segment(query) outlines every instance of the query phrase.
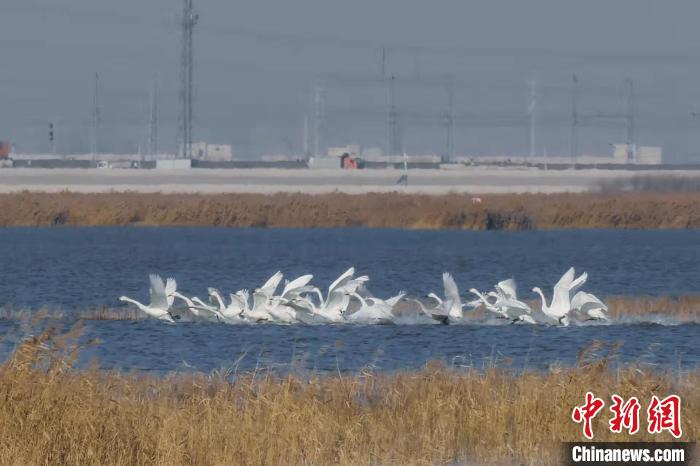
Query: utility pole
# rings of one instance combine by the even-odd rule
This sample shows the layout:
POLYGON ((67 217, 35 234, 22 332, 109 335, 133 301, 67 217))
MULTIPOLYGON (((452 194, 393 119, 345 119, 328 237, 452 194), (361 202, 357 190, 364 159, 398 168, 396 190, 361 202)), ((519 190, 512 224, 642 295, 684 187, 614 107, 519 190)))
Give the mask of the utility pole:
POLYGON ((631 78, 626 80, 627 96, 627 102, 626 121, 627 119, 626 135, 627 163, 637 163, 637 151, 634 132, 635 128, 634 111, 634 82, 631 78))
POLYGON ((381 78, 383 81, 386 77, 386 51, 385 47, 381 47, 380 59, 380 63, 381 69, 380 67, 381 78))
POLYGON ((453 85, 450 78, 447 85, 447 108, 443 117, 443 124, 445 128, 445 146, 442 160, 445 164, 451 162, 454 151, 454 98, 453 85))
POLYGON ((572 111, 571 134, 571 144, 570 153, 572 161, 572 165, 575 166, 578 153, 577 140, 578 112, 577 108, 578 102, 578 81, 575 73, 572 80, 572 111))
POLYGON ((99 127, 101 122, 99 92, 99 74, 95 72, 94 83, 94 89, 93 108, 91 132, 91 157, 94 162, 98 152, 99 127))
POLYGON ((535 80, 530 81, 530 96, 528 109, 529 117, 530 117, 529 154, 530 158, 534 158, 536 154, 536 122, 537 100, 537 84, 535 80))
POLYGON ((308 158, 312 156, 310 152, 309 135, 309 117, 305 113, 303 120, 302 146, 302 151, 304 158, 308 158))
POLYGON ((322 90, 320 84, 317 84, 314 93, 314 116, 313 139, 313 153, 314 157, 319 157, 321 153, 323 119, 323 101, 322 90))
POLYGON ((179 158, 192 159, 193 123, 193 84, 194 68, 193 45, 193 31, 199 19, 193 8, 193 0, 184 0, 184 5, 182 23, 181 76, 180 107, 179 154, 179 158))
POLYGON ((389 80, 389 98, 388 121, 388 155, 397 155, 402 152, 400 131, 399 126, 399 117, 395 102, 395 77, 393 74, 389 80))
POLYGON ((50 121, 49 126, 49 139, 50 151, 51 155, 56 155, 55 134, 54 123, 50 121))
POLYGON ((151 158, 157 155, 159 149, 158 144, 158 88, 157 81, 154 79, 151 84, 150 95, 149 135, 148 144, 148 153, 151 158))

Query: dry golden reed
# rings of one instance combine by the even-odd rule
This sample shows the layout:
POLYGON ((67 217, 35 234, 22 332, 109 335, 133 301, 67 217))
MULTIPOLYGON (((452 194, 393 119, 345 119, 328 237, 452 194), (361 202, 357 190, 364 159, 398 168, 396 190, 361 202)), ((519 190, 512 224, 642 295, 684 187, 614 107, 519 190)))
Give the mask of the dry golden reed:
POLYGON ((700 229, 700 193, 632 193, 483 195, 477 204, 471 196, 458 194, 434 196, 393 193, 352 195, 339 193, 316 195, 294 194, 149 194, 131 193, 81 194, 67 192, 54 194, 24 192, 11 194, 0 194, 0 226, 46 226, 51 225, 118 226, 123 225, 178 226, 277 227, 361 227, 423 229, 512 230, 594 228, 659 229, 700 229))
MULTIPOLYGON (((431 363, 423 371, 392 374, 363 373, 357 376, 328 376, 303 378, 292 375, 278 377, 268 373, 154 376, 111 373, 93 369, 79 372, 72 367, 80 348, 71 342, 77 331, 61 336, 50 329, 24 342, 0 369, 0 464, 151 464, 156 465, 275 464, 353 465, 454 464, 560 464, 560 441, 581 440, 581 427, 569 420, 573 406, 581 404, 588 389, 607 401, 613 392, 625 397, 637 396, 644 406, 652 395, 680 394, 683 404, 683 440, 700 440, 700 373, 657 373, 635 368, 613 369, 610 356, 597 356, 606 346, 596 342, 580 355, 577 368, 516 375, 496 370, 459 373, 431 363)), ((607 431, 608 409, 594 420, 596 440, 631 440, 626 434, 613 435, 607 431)), ((667 433, 656 438, 642 431, 634 440, 669 440, 667 433)))

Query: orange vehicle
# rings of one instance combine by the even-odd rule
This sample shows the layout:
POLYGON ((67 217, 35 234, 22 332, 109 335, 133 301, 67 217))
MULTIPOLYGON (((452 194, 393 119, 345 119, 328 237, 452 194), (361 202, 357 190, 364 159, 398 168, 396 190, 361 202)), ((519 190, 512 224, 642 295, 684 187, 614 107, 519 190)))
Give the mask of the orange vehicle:
POLYGON ((10 147, 10 143, 5 141, 0 141, 0 159, 5 160, 9 159, 10 147))
POLYGON ((341 168, 346 169, 360 169, 364 168, 364 161, 359 158, 355 158, 351 157, 348 153, 344 153, 340 158, 341 164, 341 168))

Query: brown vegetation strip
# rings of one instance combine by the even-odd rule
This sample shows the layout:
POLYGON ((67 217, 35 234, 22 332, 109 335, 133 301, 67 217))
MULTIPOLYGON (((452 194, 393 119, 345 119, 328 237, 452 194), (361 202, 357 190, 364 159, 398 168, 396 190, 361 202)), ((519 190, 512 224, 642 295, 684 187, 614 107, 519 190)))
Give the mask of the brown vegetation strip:
MULTIPOLYGON (((576 369, 514 375, 496 369, 483 372, 454 372, 436 364, 414 373, 382 374, 366 372, 358 376, 282 377, 266 374, 173 375, 165 378, 91 370, 78 371, 71 368, 80 349, 71 343, 78 333, 57 336, 50 330, 23 343, 0 369, 0 456, 3 464, 143 464, 166 465, 191 464, 530 464, 560 464, 560 441, 581 441, 581 427, 570 420, 572 407, 582 404, 587 390, 608 401, 613 392, 626 398, 636 396, 645 407, 653 393, 661 397, 676 393, 682 397, 682 441, 700 441, 700 373, 664 374, 642 367, 612 370, 609 364, 614 356, 614 347, 595 343, 581 353, 576 369)), ((653 437, 643 429, 635 436, 609 433, 606 423, 610 414, 607 408, 593 421, 597 441, 634 441, 671 440, 669 434, 653 437)))
POLYGON ((51 194, 27 193, 0 194, 0 226, 48 226, 52 225, 93 226, 147 225, 152 226, 300 227, 357 227, 433 229, 507 230, 592 228, 669 229, 700 229, 700 193, 553 194, 503 195, 480 196, 481 202, 475 202, 469 195, 412 195, 400 193, 352 195, 339 193, 316 195, 294 194, 149 194, 127 193, 89 194, 67 193, 51 194))

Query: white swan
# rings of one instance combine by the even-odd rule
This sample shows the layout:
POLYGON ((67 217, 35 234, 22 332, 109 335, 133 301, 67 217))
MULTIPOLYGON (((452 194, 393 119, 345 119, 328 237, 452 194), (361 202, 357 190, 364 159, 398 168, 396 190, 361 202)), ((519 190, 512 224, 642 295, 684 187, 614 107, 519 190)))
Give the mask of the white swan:
POLYGON ((443 300, 434 293, 429 293, 427 296, 437 301, 438 305, 430 315, 433 318, 443 323, 456 322, 462 320, 464 316, 463 311, 463 306, 457 285, 452 275, 445 271, 442 276, 445 299, 443 300))
POLYGON ((608 309, 607 305, 594 295, 580 290, 573 298, 571 302, 571 306, 573 310, 576 310, 588 316, 588 320, 609 320, 607 313, 608 309))
MULTIPOLYGON (((419 318, 422 315, 428 319, 427 323, 440 324, 449 324, 448 320, 444 314, 440 303, 438 303, 435 307, 431 308, 426 308, 425 304, 421 300, 417 299, 406 299, 417 304, 420 310, 419 318)), ((417 322, 422 323, 419 319, 417 322)))
POLYGON ((512 323, 515 324, 519 322, 523 322, 523 323, 535 325, 539 323, 531 316, 527 314, 522 314, 524 315, 520 315, 515 319, 514 319, 512 323))
MULTIPOLYGON (((287 324, 292 324, 300 322, 303 322, 303 318, 294 307, 290 306, 287 301, 278 297, 274 297, 265 303, 265 310, 267 311, 274 321, 287 324)), ((255 294, 254 299, 255 301, 255 294)))
POLYGON ((261 322, 265 322, 273 320, 269 313, 268 313, 264 304, 265 301, 260 301, 256 307, 255 299, 252 308, 250 305, 250 294, 248 289, 242 289, 232 295, 237 297, 243 308, 242 316, 249 321, 258 323, 261 322))
POLYGON ((131 298, 122 295, 118 300, 133 304, 149 316, 172 323, 180 317, 170 313, 170 308, 174 300, 171 296, 176 290, 177 286, 176 281, 172 278, 167 278, 167 284, 163 282, 162 278, 154 273, 149 276, 150 284, 149 292, 150 296, 150 305, 145 305, 131 298))
POLYGON ((314 288, 308 286, 314 276, 312 274, 308 274, 299 277, 294 280, 286 282, 282 293, 279 297, 289 300, 291 300, 302 295, 304 293, 309 292, 314 288))
POLYGON ((542 291, 539 287, 535 287, 532 291, 540 295, 542 303, 542 311, 546 316, 560 324, 566 326, 569 324, 568 314, 571 312, 572 308, 571 302, 572 296, 587 280, 587 275, 585 272, 577 278, 575 278, 575 271, 572 266, 560 279, 554 287, 553 292, 553 297, 550 305, 548 305, 542 291))
POLYGON ((500 313, 498 309, 495 304, 490 302, 489 299, 491 297, 487 292, 487 295, 482 294, 481 292, 474 288, 470 288, 468 291, 473 294, 477 296, 476 300, 468 302, 467 305, 471 307, 477 307, 483 305, 486 309, 490 311, 498 314, 500 313))
POLYGON ((385 323, 393 323, 395 319, 392 311, 394 306, 405 296, 405 292, 401 292, 397 295, 391 298, 384 300, 372 297, 364 297, 355 291, 349 294, 360 301, 361 305, 360 309, 350 314, 346 315, 346 321, 356 323, 368 324, 385 323))
POLYGON ((264 316, 268 320, 289 324, 297 322, 296 311, 286 303, 286 300, 282 299, 278 296, 274 296, 276 291, 283 278, 283 274, 279 271, 267 280, 267 282, 253 292, 253 305, 250 312, 257 316, 264 316))
POLYGON ((218 314, 221 316, 225 323, 234 324, 241 323, 245 323, 247 319, 243 316, 244 306, 240 299, 231 294, 231 303, 227 305, 218 289, 211 287, 207 289, 211 300, 212 298, 218 305, 218 314))
POLYGON ((283 275, 281 271, 278 271, 272 276, 259 288, 254 291, 254 296, 256 293, 263 295, 269 299, 273 297, 283 278, 283 275))
POLYGON ((207 305, 198 298, 196 297, 191 299, 184 295, 178 292, 173 292, 170 296, 177 298, 185 302, 189 311, 195 318, 209 321, 214 320, 220 321, 220 317, 214 307, 207 305), (198 300, 197 304, 194 300, 198 300))
POLYGON ((497 314, 499 318, 507 319, 513 321, 524 321, 528 319, 520 319, 521 316, 532 312, 529 306, 524 302, 517 298, 517 286, 514 279, 507 279, 496 284, 494 288, 495 292, 490 292, 485 296, 475 289, 468 290, 479 297, 479 299, 469 304, 483 304, 487 310, 497 314), (488 299, 489 297, 495 299, 492 304, 488 299))
POLYGON ((317 295, 319 303, 317 307, 309 298, 299 299, 295 300, 295 304, 304 307, 323 320, 335 323, 339 323, 345 320, 344 316, 348 308, 350 301, 350 294, 357 292, 369 281, 369 276, 363 276, 354 278, 355 268, 351 266, 333 282, 328 288, 327 295, 325 299, 319 289, 315 287, 311 287, 311 292, 317 295))
POLYGON ((271 296, 278 285, 273 286, 261 287, 253 293, 253 304, 247 315, 256 320, 266 320, 284 323, 295 323, 297 319, 294 310, 288 306, 284 305, 278 297, 271 296))

